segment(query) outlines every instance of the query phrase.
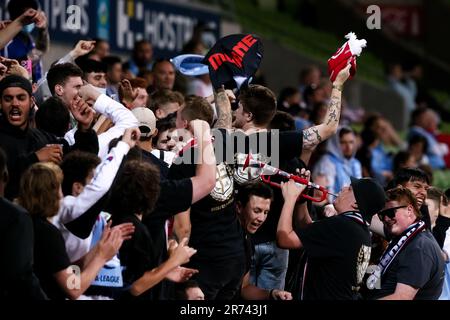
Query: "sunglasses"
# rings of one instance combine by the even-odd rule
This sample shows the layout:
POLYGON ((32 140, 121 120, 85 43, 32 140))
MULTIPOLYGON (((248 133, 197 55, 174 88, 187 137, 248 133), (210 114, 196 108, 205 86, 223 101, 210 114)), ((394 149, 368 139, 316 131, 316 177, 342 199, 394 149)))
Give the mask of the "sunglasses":
POLYGON ((381 222, 382 221, 383 221, 386 216, 390 219, 396 218, 395 217, 397 209, 405 208, 409 206, 407 205, 402 205, 404 206, 400 206, 387 209, 384 210, 379 213, 378 212, 378 216, 381 222))

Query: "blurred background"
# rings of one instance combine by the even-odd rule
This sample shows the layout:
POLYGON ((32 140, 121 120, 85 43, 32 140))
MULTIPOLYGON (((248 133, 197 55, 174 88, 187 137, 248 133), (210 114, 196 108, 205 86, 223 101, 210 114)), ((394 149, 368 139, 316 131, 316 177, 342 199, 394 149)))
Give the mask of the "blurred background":
MULTIPOLYGON (((279 105, 296 106, 295 113, 291 110, 299 129, 305 121, 312 123, 320 120, 321 111, 319 105, 327 100, 327 95, 331 91, 327 73, 327 61, 345 41, 344 37, 350 30, 369 43, 359 58, 356 78, 346 83, 343 117, 343 123, 352 126, 358 134, 368 127, 367 119, 375 115, 382 119, 374 130, 377 139, 383 143, 392 160, 401 151, 415 152, 409 134, 411 126, 419 126, 432 135, 442 149, 443 166, 433 167, 425 158, 429 146, 426 142, 415 159, 416 163, 430 166, 433 184, 444 189, 450 187, 450 153, 444 150, 450 143, 450 45, 446 36, 450 29, 450 0, 336 0, 332 1, 316 0, 189 0, 154 1, 148 0, 39 0, 42 9, 47 16, 51 42, 50 50, 42 57, 45 71, 55 61, 66 54, 79 39, 104 39, 110 53, 119 56, 125 61, 129 59, 136 41, 143 39, 149 40, 152 47, 152 59, 171 58, 183 52, 204 54, 222 36, 237 33, 251 33, 261 38, 264 46, 264 57, 254 82, 266 85, 274 91, 279 98, 279 105), (392 127, 398 137, 389 134, 392 127)), ((0 20, 8 19, 5 0, 0 6, 0 20)), ((359 136, 361 147, 365 142, 359 136)))

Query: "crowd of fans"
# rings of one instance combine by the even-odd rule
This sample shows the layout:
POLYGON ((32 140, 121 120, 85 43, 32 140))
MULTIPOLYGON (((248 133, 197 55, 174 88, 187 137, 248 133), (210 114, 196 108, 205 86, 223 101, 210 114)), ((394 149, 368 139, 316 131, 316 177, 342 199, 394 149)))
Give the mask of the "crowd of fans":
MULTIPOLYGON (((449 299, 450 208, 448 202, 449 191, 433 187, 433 170, 446 168, 447 146, 437 133, 441 115, 420 96, 417 83, 396 65, 389 70, 389 85, 405 99, 412 124, 404 142, 389 121, 380 114, 367 114, 348 105, 342 95, 350 65, 343 69, 332 84, 315 65, 301 70, 299 86, 284 88, 277 97, 268 87, 253 83, 236 94, 222 88, 213 88, 209 76, 188 77, 179 73, 169 59, 154 59, 150 41, 137 41, 128 62, 110 54, 108 42, 101 39, 79 41, 68 54, 52 64, 47 73, 40 63, 50 44, 46 17, 34 0, 10 0, 8 8, 11 21, 0 22, 0 239, 0 296, 5 299, 26 299, 226 300, 420 299, 449 299), (257 161, 266 161, 276 149, 280 168, 326 188, 330 193, 320 203, 304 199, 303 195, 319 198, 321 191, 288 181, 277 188, 261 182, 262 168, 246 165, 249 153, 257 161), (276 135, 276 146, 262 147, 276 135), (359 132, 354 129, 353 123, 363 124, 359 132)), ((205 54, 206 48, 195 36, 185 47, 183 53, 205 54)))

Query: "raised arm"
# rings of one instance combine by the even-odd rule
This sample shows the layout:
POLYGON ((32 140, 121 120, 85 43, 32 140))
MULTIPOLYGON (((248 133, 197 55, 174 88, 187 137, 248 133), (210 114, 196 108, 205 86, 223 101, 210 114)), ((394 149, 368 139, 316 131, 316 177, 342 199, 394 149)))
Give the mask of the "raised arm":
POLYGON ((7 23, 6 27, 0 30, 0 50, 7 45, 9 41, 11 41, 22 29, 25 26, 32 23, 37 20, 38 11, 33 9, 29 9, 20 16, 13 21, 7 23))
POLYGON ((50 45, 50 39, 48 29, 48 25, 47 18, 44 12, 39 10, 36 17, 35 22, 38 33, 37 37, 35 41, 36 45, 36 49, 40 52, 41 55, 46 53, 49 49, 50 45))
MULTIPOLYGON (((111 151, 108 157, 105 157, 95 170, 95 174, 91 182, 86 185, 80 195, 70 200, 63 200, 57 217, 62 224, 66 224, 79 218, 88 211, 89 208, 91 207, 107 193, 111 186, 119 169, 123 159, 131 148, 135 147, 136 139, 140 134, 138 128, 127 129, 121 141, 111 151)), ((95 218, 91 225, 86 226, 86 230, 89 230, 89 234, 92 229, 95 218)), ((77 236, 81 237, 78 233, 77 236)))
POLYGON ((303 149, 312 149, 320 143, 336 133, 339 123, 341 108, 341 98, 343 85, 349 76, 350 64, 348 66, 340 71, 333 83, 333 87, 330 102, 323 123, 303 130, 303 149))
MULTIPOLYGON (((98 156, 102 159, 107 155, 109 142, 113 139, 123 135, 125 129, 129 128, 138 127, 139 123, 133 113, 118 102, 103 94, 101 94, 91 85, 86 85, 81 88, 79 94, 86 101, 95 101, 93 107, 95 111, 107 117, 114 123, 113 127, 98 136, 99 140, 99 151, 98 156)), ((71 136, 75 133, 71 130, 65 137, 69 142, 73 140, 71 136)))
MULTIPOLYGON (((74 48, 68 53, 57 61, 56 64, 60 64, 69 62, 75 64, 75 59, 81 56, 89 53, 94 47, 95 41, 80 40, 74 48)), ((38 82, 38 87, 35 94, 38 103, 44 101, 52 95, 48 87, 47 76, 47 72, 44 77, 41 78, 38 82)))
POLYGON ((223 87, 215 92, 215 103, 218 115, 218 119, 213 127, 218 128, 231 129, 232 125, 232 118, 231 101, 236 99, 232 91, 230 90, 225 90, 223 87))
MULTIPOLYGON (((301 248, 302 244, 297 234, 293 229, 293 213, 296 206, 296 203, 299 196, 305 189, 307 185, 298 185, 292 179, 287 182, 282 184, 282 192, 284 200, 285 201, 282 209, 278 224, 276 237, 278 247, 289 249, 301 248)), ((312 222, 307 211, 305 213, 305 208, 300 208, 303 210, 300 212, 303 216, 297 217, 301 222, 307 224, 312 222)), ((310 173, 302 168, 302 175, 306 172, 309 178, 310 173)), ((306 203, 299 206, 303 206, 306 207, 306 203)))
POLYGON ((190 127, 197 142, 200 152, 200 160, 196 167, 196 175, 191 178, 193 191, 192 198, 192 203, 194 203, 206 196, 211 192, 215 185, 216 181, 216 160, 212 142, 211 139, 211 133, 209 125, 207 122, 200 120, 194 120, 190 122, 190 127))

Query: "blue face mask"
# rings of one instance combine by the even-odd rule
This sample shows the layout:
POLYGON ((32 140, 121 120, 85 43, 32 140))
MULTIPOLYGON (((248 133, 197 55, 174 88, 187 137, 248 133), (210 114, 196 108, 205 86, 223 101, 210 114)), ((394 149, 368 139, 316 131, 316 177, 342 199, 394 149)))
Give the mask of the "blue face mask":
POLYGON ((26 33, 30 33, 34 30, 35 26, 35 23, 30 23, 32 24, 29 24, 23 27, 22 30, 23 31, 26 33))

